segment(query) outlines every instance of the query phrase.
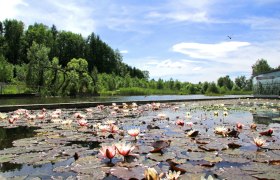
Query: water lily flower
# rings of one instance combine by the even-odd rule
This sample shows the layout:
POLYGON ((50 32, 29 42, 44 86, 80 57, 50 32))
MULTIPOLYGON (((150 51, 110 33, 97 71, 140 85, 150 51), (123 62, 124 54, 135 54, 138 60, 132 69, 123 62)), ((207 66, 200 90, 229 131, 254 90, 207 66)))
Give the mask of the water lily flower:
POLYGON ((166 119, 167 118, 166 114, 161 113, 157 115, 158 118, 162 120, 166 119))
POLYGON ((176 125, 183 126, 184 126, 184 121, 180 119, 179 118, 176 122, 176 125))
POLYGON ((251 129, 256 129, 257 127, 258 126, 254 123, 253 122, 250 126, 251 129))
POLYGON ((103 132, 104 132, 108 131, 109 127, 109 125, 99 125, 98 128, 103 132))
POLYGON ((227 130, 228 132, 227 128, 226 128, 223 126, 217 126, 219 127, 215 127, 214 133, 225 136, 227 135, 227 130))
POLYGON ((78 122, 79 125, 82 126, 88 126, 88 124, 87 120, 83 119, 79 119, 78 122))
POLYGON ((135 140, 136 138, 139 134, 140 133, 140 129, 138 128, 139 129, 136 128, 134 129, 132 129, 128 130, 128 134, 133 137, 135 137, 135 140))
POLYGON ((125 115, 128 115, 129 113, 129 109, 122 109, 122 113, 125 115))
POLYGON ((98 104, 97 109, 102 110, 106 107, 103 105, 99 105, 98 104))
POLYGON ((52 113, 55 114, 61 115, 62 111, 61 109, 57 109, 52 113))
POLYGON ((71 124, 73 120, 69 119, 65 119, 67 120, 63 120, 61 123, 61 124, 66 125, 71 125, 71 124))
POLYGON ((259 148, 265 146, 266 146, 266 140, 265 140, 261 138, 257 137, 252 140, 254 140, 254 144, 259 148))
POLYGON ((186 118, 188 118, 188 119, 192 117, 191 114, 191 112, 187 112, 186 114, 186 118))
POLYGON ((199 133, 199 131, 195 130, 189 130, 191 131, 187 132, 187 136, 190 137, 196 137, 199 133))
POLYGON ((110 159, 110 163, 112 159, 116 154, 116 148, 113 144, 113 146, 104 146, 100 149, 99 150, 103 157, 110 159))
POLYGON ((260 135, 269 136, 271 136, 273 132, 273 129, 270 128, 269 130, 262 132, 260 132, 260 135))
POLYGON ((137 108, 138 107, 137 103, 133 102, 131 106, 133 108, 137 108))
POLYGON ((14 118, 9 118, 8 120, 10 124, 14 124, 15 120, 14 118))
POLYGON ((18 110, 14 111, 14 114, 20 115, 24 114, 28 112, 28 110, 24 109, 16 109, 18 110))
POLYGON ((112 124, 111 123, 108 127, 107 125, 108 129, 107 128, 108 132, 113 133, 117 133, 119 129, 116 125, 112 124))
POLYGON ((113 120, 108 120, 104 123, 110 125, 112 124, 115 124, 117 122, 113 120))
POLYGON ((193 126, 193 122, 186 122, 186 124, 185 122, 186 126, 193 126))
POLYGON ((116 111, 112 111, 110 114, 114 116, 118 113, 116 111))
POLYGON ((86 118, 86 115, 82 114, 78 112, 76 112, 73 116, 78 119, 82 119, 86 118))
POLYGON ((124 141, 123 143, 119 143, 115 144, 117 150, 120 155, 124 156, 128 156, 133 149, 134 151, 135 146, 130 145, 132 144, 126 144, 124 141))
POLYGON ((174 171, 172 172, 170 169, 168 173, 166 173, 166 178, 169 180, 177 180, 179 177, 181 173, 181 171, 176 171, 178 172, 174 171))
POLYGON ((214 112, 214 116, 218 116, 219 113, 216 111, 214 112))
POLYGON ((41 114, 37 114, 37 118, 42 120, 43 119, 45 118, 45 113, 39 113, 41 114))
POLYGON ((52 113, 51 115, 51 119, 55 119, 59 118, 60 115, 56 113, 52 113))
POLYGON ((236 126, 238 129, 242 129, 244 126, 244 125, 238 122, 236 125, 236 126))
POLYGON ((224 116, 228 116, 228 112, 226 111, 224 111, 223 114, 224 116))
POLYGON ((0 114, 0 120, 6 119, 8 117, 7 114, 1 113, 0 114))
POLYGON ((144 173, 144 176, 146 180, 160 180, 159 176, 157 172, 154 168, 147 168, 144 173))

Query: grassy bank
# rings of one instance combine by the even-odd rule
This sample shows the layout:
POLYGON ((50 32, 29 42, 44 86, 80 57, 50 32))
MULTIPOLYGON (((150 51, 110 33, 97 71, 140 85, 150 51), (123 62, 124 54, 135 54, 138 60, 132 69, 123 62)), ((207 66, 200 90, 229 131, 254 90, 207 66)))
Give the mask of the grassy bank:
MULTIPOLYGON (((119 90, 113 91, 106 91, 99 93, 103 96, 112 96, 117 95, 124 96, 143 95, 188 95, 188 93, 180 91, 171 90, 167 89, 150 89, 144 88, 133 87, 129 88, 120 88, 119 90)), ((224 93, 208 93, 204 95, 210 96, 214 96, 233 95, 251 95, 252 93, 252 91, 228 91, 224 93)), ((200 94, 202 93, 198 93, 196 94, 200 94)))

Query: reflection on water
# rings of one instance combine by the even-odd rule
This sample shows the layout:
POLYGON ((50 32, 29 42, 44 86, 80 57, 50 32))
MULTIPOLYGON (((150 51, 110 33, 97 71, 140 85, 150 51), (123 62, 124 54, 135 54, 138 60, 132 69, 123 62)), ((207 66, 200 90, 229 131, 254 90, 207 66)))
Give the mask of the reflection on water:
POLYGON ((65 97, 50 97, 46 98, 40 97, 16 98, 5 99, 1 99, 0 104, 0 105, 4 105, 35 104, 39 104, 58 103, 65 103, 86 102, 109 102, 116 101, 114 102, 131 101, 142 101, 171 100, 178 100, 199 99, 207 99, 220 98, 249 97, 247 96, 237 95, 215 96, 193 95, 152 95, 150 96, 113 96, 85 97, 79 97, 75 98, 65 97))
POLYGON ((10 128, 6 128, 0 127, 0 150, 5 149, 3 148, 8 148, 12 147, 12 142, 19 139, 32 137, 37 133, 33 131, 39 128, 35 127, 32 127, 22 126, 18 126, 20 127, 10 128))
POLYGON ((0 180, 2 176, 6 178, 10 177, 19 176, 29 176, 25 179, 31 179, 36 177, 40 177, 43 180, 47 180, 52 179, 52 176, 60 176, 65 177, 74 176, 77 174, 73 172, 64 172, 62 173, 58 172, 54 172, 53 169, 60 166, 65 166, 69 165, 74 162, 74 158, 71 158, 67 160, 62 162, 53 163, 49 163, 37 166, 29 165, 25 164, 21 165, 9 163, 6 163, 0 164, 1 170, 4 173, 0 173, 0 180))
POLYGON ((280 112, 279 112, 265 111, 267 112, 262 112, 253 114, 253 121, 258 124, 262 124, 269 125, 271 123, 280 123, 280 121, 274 121, 273 118, 279 118, 280 116, 280 112))

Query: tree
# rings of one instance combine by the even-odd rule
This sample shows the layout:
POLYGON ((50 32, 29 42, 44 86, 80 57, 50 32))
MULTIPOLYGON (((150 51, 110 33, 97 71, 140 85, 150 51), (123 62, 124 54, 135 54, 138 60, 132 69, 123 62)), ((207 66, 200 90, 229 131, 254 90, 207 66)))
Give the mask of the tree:
POLYGON ((243 89, 246 85, 246 77, 244 76, 239 76, 235 78, 235 82, 236 86, 237 86, 241 89, 243 89))
POLYGON ((19 63, 21 49, 21 45, 24 28, 24 26, 23 22, 15 20, 5 20, 3 24, 4 24, 4 36, 6 45, 5 56, 10 63, 15 64, 19 63))
POLYGON ((7 83, 11 81, 13 77, 13 69, 14 69, 12 64, 8 63, 6 59, 5 59, 3 55, 0 55, 0 82, 4 82, 7 83))
POLYGON ((224 77, 220 77, 217 82, 217 83, 219 87, 223 87, 223 86, 230 90, 231 90, 233 86, 233 82, 229 77, 228 75, 224 77))
POLYGON ((67 74, 67 79, 65 84, 62 90, 64 94, 69 94, 67 95, 75 96, 79 93, 87 93, 91 91, 92 85, 92 79, 90 75, 88 73, 88 64, 86 60, 81 58, 78 59, 74 58, 69 62, 67 64, 67 68, 66 66, 67 74))
POLYGON ((252 67, 252 75, 255 76, 262 73, 268 72, 272 70, 272 68, 268 65, 267 60, 263 59, 259 59, 261 60, 257 60, 255 64, 252 67))
POLYGON ((32 45, 28 50, 27 55, 27 59, 29 60, 27 77, 26 80, 28 82, 26 82, 29 87, 34 89, 35 88, 39 87, 39 92, 41 92, 41 88, 44 86, 45 78, 45 68, 48 67, 49 63, 48 55, 50 51, 51 50, 43 45, 38 44, 35 42, 34 41, 32 45))
POLYGON ((211 93, 209 94, 214 93, 219 93, 218 87, 216 86, 215 82, 211 82, 208 87, 206 93, 208 94, 211 93))

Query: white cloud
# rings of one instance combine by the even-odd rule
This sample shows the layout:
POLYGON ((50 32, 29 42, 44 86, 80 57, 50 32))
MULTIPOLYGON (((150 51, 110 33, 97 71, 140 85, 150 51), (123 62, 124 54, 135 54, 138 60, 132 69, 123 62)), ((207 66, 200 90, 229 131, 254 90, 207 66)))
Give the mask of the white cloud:
POLYGON ((208 20, 207 15, 206 17, 206 12, 187 13, 185 12, 178 12, 174 11, 176 12, 164 13, 154 12, 150 12, 147 16, 147 17, 152 18, 156 18, 162 21, 167 20, 171 20, 180 22, 183 21, 200 22, 207 22, 208 20))
POLYGON ((30 0, 22 1, 24 0, 14 0, 10 1, 5 1, 5 3, 1 3, 0 12, 0 19, 13 18, 21 20, 26 24, 26 28, 36 22, 45 24, 49 26, 53 24, 56 25, 59 30, 64 30, 82 34, 83 36, 87 36, 96 29, 96 23, 92 18, 92 14, 94 9, 87 4, 78 2, 73 0, 65 0, 55 1, 49 0, 39 1, 31 4, 30 0))
POLYGON ((230 52, 235 51, 242 47, 250 45, 250 43, 246 42, 230 41, 232 42, 223 42, 215 44, 211 44, 193 43, 186 43, 184 42, 173 45, 172 49, 173 51, 182 53, 189 56, 193 58, 210 59, 221 58, 219 57, 224 57, 230 52))
POLYGON ((123 54, 127 54, 128 52, 128 50, 121 50, 120 53, 123 54))
POLYGON ((15 18, 15 17, 20 15, 20 12, 16 9, 20 6, 29 6, 23 1, 25 0, 14 0, 8 1, 4 0, 0 0, 0 5, 1 3, 0 10, 0 21, 2 21, 6 19, 10 19, 15 18))

